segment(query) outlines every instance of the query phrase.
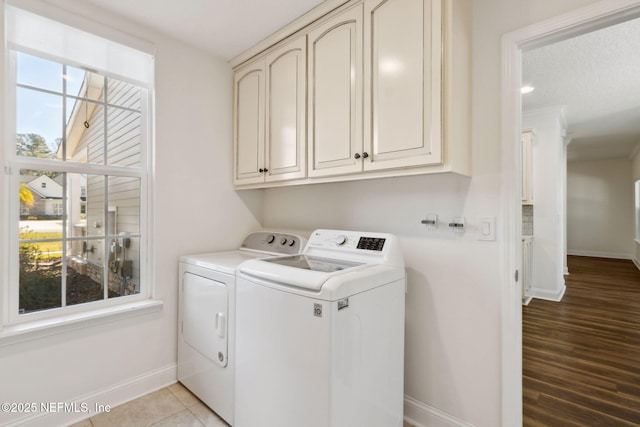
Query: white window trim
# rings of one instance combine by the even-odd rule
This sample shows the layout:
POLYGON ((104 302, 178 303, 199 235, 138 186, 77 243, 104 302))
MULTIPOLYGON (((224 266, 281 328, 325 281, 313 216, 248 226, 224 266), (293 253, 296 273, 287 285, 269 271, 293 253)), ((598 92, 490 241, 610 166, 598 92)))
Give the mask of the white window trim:
POLYGON ((119 304, 113 307, 105 307, 79 313, 67 314, 53 318, 24 322, 2 327, 0 331, 0 348, 18 343, 85 328, 98 324, 126 319, 155 312, 162 310, 163 300, 146 299, 141 301, 119 304))
MULTIPOLYGON (((139 177, 141 181, 140 232, 142 236, 140 243, 140 293, 113 299, 102 300, 26 314, 13 313, 19 287, 16 276, 18 263, 19 231, 14 225, 18 223, 20 211, 17 206, 18 200, 10 199, 10 203, 4 203, 3 228, 7 237, 3 243, 6 252, 3 263, 5 274, 1 275, 0 310, 0 347, 10 344, 77 329, 102 322, 111 321, 161 310, 163 305, 162 300, 154 299, 155 272, 153 266, 155 255, 152 239, 155 231, 154 200, 155 188, 153 184, 155 176, 153 118, 153 81, 150 81, 142 101, 143 111, 141 125, 143 145, 141 149, 141 173, 131 173, 131 168, 121 168, 114 166, 91 165, 91 173, 109 175, 118 169, 118 174, 139 177)), ((29 165, 46 170, 60 169, 60 162, 38 159, 19 160, 7 142, 15 137, 15 125, 16 79, 15 64, 5 68, 3 83, 5 88, 5 124, 3 138, 5 165, 5 194, 12 194, 19 184, 19 174, 11 172, 29 165)), ((11 63, 11 51, 0 35, 5 51, 4 64, 11 63)), ((71 173, 74 166, 65 163, 64 170, 71 173)), ((81 164, 77 172, 88 173, 81 164)), ((145 44, 145 52, 152 52, 152 48, 145 44)), ((110 37, 115 32, 108 30, 110 37)), ((39 2, 28 2, 35 5, 39 2)))

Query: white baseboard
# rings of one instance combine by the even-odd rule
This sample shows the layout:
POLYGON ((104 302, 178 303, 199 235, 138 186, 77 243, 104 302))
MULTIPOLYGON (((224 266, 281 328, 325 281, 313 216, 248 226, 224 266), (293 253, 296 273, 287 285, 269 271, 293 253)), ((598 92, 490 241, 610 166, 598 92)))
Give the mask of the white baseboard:
POLYGON ((560 302, 562 299, 566 290, 566 286, 563 284, 560 290, 556 291, 550 291, 545 289, 535 288, 531 288, 531 297, 535 298, 553 301, 556 302, 560 302))
POLYGON ((54 425, 69 425, 88 418, 97 414, 95 408, 108 406, 112 408, 116 406, 175 383, 177 379, 177 366, 175 363, 146 373, 131 379, 76 398, 64 403, 76 409, 71 411, 49 412, 39 413, 13 421, 5 426, 12 427, 18 426, 39 427, 46 427, 54 425))
POLYGON ((636 267, 640 270, 640 262, 634 258, 632 260, 636 267))
POLYGON ((594 257, 602 258, 625 259, 631 260, 632 256, 628 254, 616 253, 604 252, 590 251, 572 250, 568 250, 567 255, 579 256, 594 257))
MULTIPOLYGON (((112 408, 175 383, 177 378, 177 364, 171 364, 118 384, 72 399, 67 403, 79 408, 87 407, 89 412, 68 412, 62 411, 36 414, 18 419, 4 425, 8 427, 48 427, 52 425, 69 425, 83 420, 95 415, 94 408, 107 405, 112 408)), ((404 400, 404 420, 417 427, 474 427, 473 425, 445 412, 405 395, 404 400)))
POLYGON ((473 425, 457 418, 447 413, 432 407, 424 403, 405 395, 404 400, 404 420, 417 427, 474 427, 473 425))

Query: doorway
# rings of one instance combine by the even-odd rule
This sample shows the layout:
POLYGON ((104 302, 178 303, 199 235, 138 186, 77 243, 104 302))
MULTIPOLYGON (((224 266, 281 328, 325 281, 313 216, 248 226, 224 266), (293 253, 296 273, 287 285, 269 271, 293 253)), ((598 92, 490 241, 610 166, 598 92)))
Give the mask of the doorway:
POLYGON ((502 107, 502 143, 503 197, 504 239, 503 301, 502 310, 503 340, 502 425, 522 425, 522 327, 521 292, 519 288, 518 273, 521 269, 521 251, 522 217, 519 186, 521 173, 520 162, 521 155, 520 132, 522 125, 522 97, 520 90, 522 83, 522 56, 523 52, 634 19, 640 17, 640 1, 614 0, 599 2, 573 12, 504 35, 502 52, 503 64, 502 107))

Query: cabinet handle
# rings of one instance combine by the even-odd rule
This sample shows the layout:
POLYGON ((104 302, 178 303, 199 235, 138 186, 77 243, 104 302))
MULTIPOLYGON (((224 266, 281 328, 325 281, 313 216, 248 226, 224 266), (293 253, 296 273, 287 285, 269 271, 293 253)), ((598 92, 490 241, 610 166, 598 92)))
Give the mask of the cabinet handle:
POLYGON ((264 168, 264 171, 265 173, 269 171, 268 170, 267 168, 264 168))
POLYGON ((259 171, 261 173, 263 173, 265 170, 262 168, 260 168, 259 171))
POLYGON ((362 157, 364 159, 368 158, 369 156, 370 155, 366 152, 363 152, 362 157))
POLYGON ((359 157, 361 157, 359 153, 355 153, 354 157, 356 160, 361 158, 359 157))

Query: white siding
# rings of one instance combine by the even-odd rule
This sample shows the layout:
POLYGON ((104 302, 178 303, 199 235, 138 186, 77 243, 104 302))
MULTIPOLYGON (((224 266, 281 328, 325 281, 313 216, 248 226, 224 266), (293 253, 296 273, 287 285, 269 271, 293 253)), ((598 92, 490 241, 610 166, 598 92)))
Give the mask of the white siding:
MULTIPOLYGON (((109 165, 136 167, 140 166, 141 156, 140 148, 141 140, 141 114, 128 108, 140 109, 140 89, 130 84, 108 78, 107 85, 107 96, 109 103, 116 103, 120 106, 107 105, 106 114, 106 158, 109 165)), ((101 221, 105 226, 93 231, 93 235, 105 235, 112 225, 105 223, 104 216, 105 208, 116 209, 115 233, 126 232, 137 235, 140 231, 140 182, 138 178, 118 177, 107 177, 108 199, 105 207, 105 183, 103 176, 89 176, 87 180, 87 220, 89 227, 97 221, 101 221)), ((100 104, 94 111, 90 121, 90 126, 83 137, 80 146, 87 144, 87 159, 89 163, 103 164, 105 157, 105 108, 100 104)), ((131 282, 139 285, 139 239, 131 239, 131 246, 126 249, 125 259, 134 261, 134 273, 131 282)), ((110 258, 104 254, 105 248, 104 241, 96 246, 96 252, 88 254, 88 261, 102 266, 110 258)), ((107 239, 107 248, 111 243, 111 239, 107 239)))

